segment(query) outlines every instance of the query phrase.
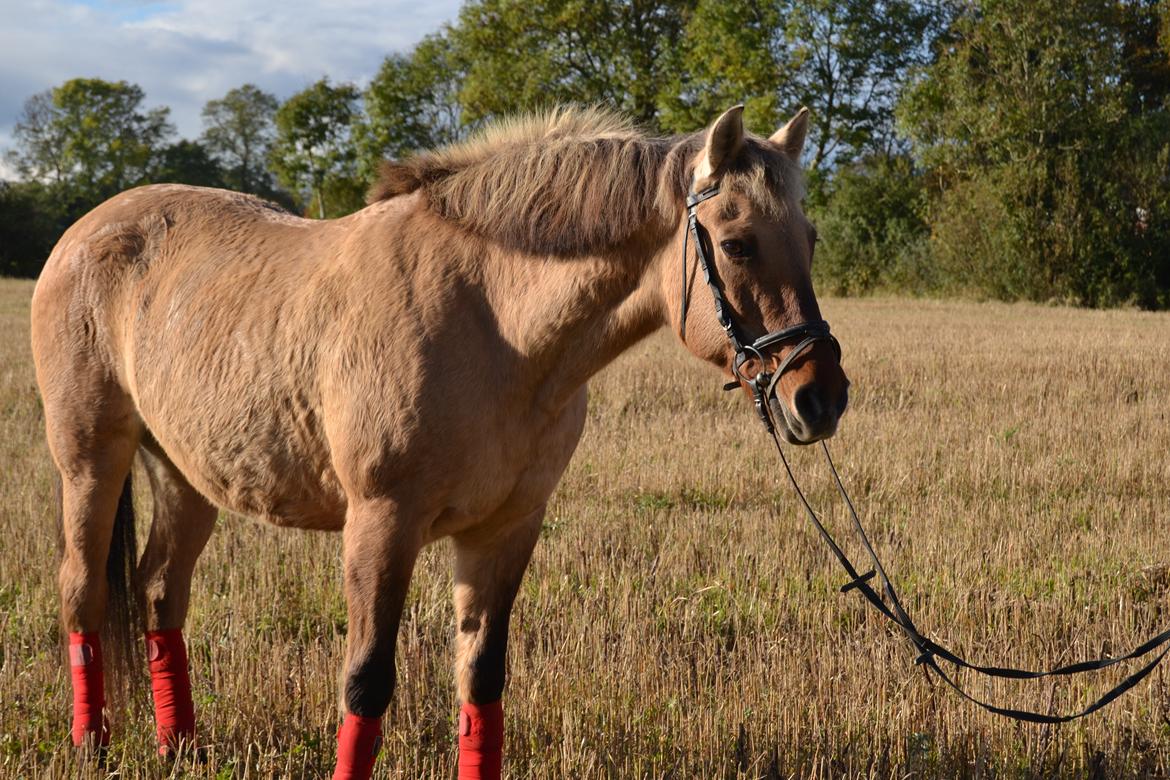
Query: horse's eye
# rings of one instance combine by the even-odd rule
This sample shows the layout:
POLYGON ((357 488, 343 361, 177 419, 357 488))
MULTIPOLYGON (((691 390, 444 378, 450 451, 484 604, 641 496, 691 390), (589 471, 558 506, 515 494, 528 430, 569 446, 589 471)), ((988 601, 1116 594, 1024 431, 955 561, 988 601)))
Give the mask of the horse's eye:
POLYGON ((744 242, 737 240, 727 240, 720 243, 722 251, 729 257, 742 259, 747 257, 750 253, 744 242))

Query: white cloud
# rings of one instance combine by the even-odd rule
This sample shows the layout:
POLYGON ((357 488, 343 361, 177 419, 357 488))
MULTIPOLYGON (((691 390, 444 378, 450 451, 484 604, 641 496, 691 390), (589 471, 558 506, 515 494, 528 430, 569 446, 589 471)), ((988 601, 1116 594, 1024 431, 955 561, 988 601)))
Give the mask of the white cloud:
POLYGON ((250 81, 283 99, 324 75, 335 81, 368 82, 388 53, 404 50, 457 15, 460 0, 415 3, 409 0, 335 0, 327 6, 288 0, 179 0, 175 2, 145 2, 141 0, 0 0, 0 141, 0 148, 7 146, 25 98, 77 76, 130 81, 144 88, 147 106, 168 105, 173 119, 181 135, 194 138, 201 130, 200 112, 205 102, 250 81))

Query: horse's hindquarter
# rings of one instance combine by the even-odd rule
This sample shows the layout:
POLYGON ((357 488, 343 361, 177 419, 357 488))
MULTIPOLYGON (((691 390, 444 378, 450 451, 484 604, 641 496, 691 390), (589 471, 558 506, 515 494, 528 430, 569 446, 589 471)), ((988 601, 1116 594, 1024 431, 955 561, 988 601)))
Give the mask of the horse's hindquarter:
POLYGON ((327 272, 334 225, 300 220, 246 197, 220 191, 165 186, 132 190, 105 203, 78 224, 73 242, 84 248, 72 263, 109 266, 103 285, 95 285, 93 273, 72 273, 71 281, 93 305, 93 317, 107 334, 112 369, 132 398, 149 434, 196 488, 224 508, 282 523, 306 527, 339 527, 345 506, 331 469, 321 427, 317 366, 328 335, 331 301, 327 272), (117 241, 133 251, 94 251, 112 236, 144 234, 144 240, 117 241))

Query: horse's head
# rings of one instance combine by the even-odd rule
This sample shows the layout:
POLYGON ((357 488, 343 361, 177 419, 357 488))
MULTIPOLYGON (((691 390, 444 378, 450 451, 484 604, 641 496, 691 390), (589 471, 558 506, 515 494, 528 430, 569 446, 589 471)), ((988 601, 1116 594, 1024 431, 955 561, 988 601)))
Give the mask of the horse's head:
POLYGON ((802 211, 803 180, 798 162, 807 133, 807 111, 802 111, 767 140, 744 133, 741 106, 722 114, 707 132, 702 146, 690 162, 693 171, 686 218, 688 241, 681 267, 663 274, 665 295, 676 332, 695 355, 720 367, 751 394, 753 387, 766 398, 780 433, 791 443, 807 444, 832 436, 847 405, 848 382, 840 365, 839 350, 822 319, 809 275, 817 233, 802 211), (702 266, 709 267, 715 292, 708 291, 702 266))

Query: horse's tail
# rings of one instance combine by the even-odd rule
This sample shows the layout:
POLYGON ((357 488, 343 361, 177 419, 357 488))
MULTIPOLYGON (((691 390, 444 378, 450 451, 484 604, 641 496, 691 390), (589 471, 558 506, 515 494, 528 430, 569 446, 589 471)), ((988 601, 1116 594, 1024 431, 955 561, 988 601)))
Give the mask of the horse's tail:
POLYGON ((128 700, 131 689, 130 683, 140 672, 142 665, 141 635, 144 627, 138 596, 137 568, 138 556, 131 474, 127 473, 116 509, 106 568, 108 591, 104 638, 109 645, 113 686, 112 690, 121 692, 128 700))

